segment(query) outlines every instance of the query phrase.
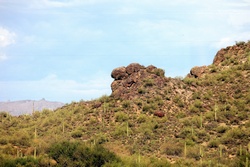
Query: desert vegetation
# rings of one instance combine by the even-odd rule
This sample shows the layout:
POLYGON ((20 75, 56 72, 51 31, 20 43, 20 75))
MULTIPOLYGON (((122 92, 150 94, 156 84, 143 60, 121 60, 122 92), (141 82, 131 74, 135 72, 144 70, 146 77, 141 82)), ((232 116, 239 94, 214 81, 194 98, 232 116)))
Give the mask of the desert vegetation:
POLYGON ((249 166, 250 152, 250 67, 250 43, 241 42, 222 50, 218 52, 212 65, 196 69, 185 78, 168 78, 164 76, 164 70, 152 66, 148 67, 139 66, 134 64, 127 67, 128 74, 113 72, 113 76, 119 75, 112 84, 113 91, 110 96, 105 95, 97 99, 89 101, 72 102, 55 111, 45 110, 41 112, 34 112, 30 115, 13 116, 5 112, 0 112, 0 166, 110 166, 198 166, 249 166), (163 112, 165 116, 159 117, 153 114, 157 112, 163 112))

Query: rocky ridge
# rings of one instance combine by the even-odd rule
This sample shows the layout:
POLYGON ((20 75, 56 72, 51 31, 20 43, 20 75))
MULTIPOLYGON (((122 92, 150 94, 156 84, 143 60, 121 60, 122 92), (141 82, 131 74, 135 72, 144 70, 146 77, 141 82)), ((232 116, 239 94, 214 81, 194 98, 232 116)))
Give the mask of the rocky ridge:
MULTIPOLYGON (((164 77, 164 70, 153 66, 145 67, 137 63, 133 63, 125 67, 120 67, 113 70, 111 76, 114 80, 111 85, 112 91, 111 96, 103 96, 95 100, 74 102, 52 112, 48 111, 38 112, 28 115, 24 115, 17 117, 12 117, 4 113, 0 114, 0 134, 0 152, 5 152, 7 148, 15 151, 5 153, 16 157, 17 153, 16 148, 23 150, 25 156, 32 155, 32 146, 39 140, 42 144, 37 147, 39 156, 48 155, 46 151, 48 145, 53 145, 55 141, 75 141, 84 142, 91 145, 98 143, 121 157, 125 160, 129 159, 128 166, 158 166, 153 164, 159 160, 166 160, 174 166, 246 166, 246 157, 250 158, 250 50, 250 42, 245 43, 241 42, 218 51, 211 65, 192 68, 185 79, 164 77), (38 140, 33 140, 34 130, 38 133, 38 140), (27 140, 24 144, 23 139, 27 140)), ((160 166, 167 166, 165 161, 160 166)))
MULTIPOLYGON (((242 82, 249 82, 249 69, 250 57, 249 53, 250 47, 250 42, 247 43, 242 43, 219 50, 215 56, 212 64, 208 66, 193 67, 184 79, 165 77, 164 74, 164 70, 151 65, 146 67, 137 63, 132 63, 125 67, 118 67, 112 71, 111 76, 114 80, 111 85, 112 92, 111 97, 117 99, 126 100, 141 99, 150 104, 150 99, 158 98, 158 101, 164 101, 164 105, 158 105, 151 110, 160 110, 166 112, 164 113, 183 110, 189 110, 189 105, 196 100, 192 97, 196 94, 201 94, 202 91, 209 92, 213 91, 214 92, 212 96, 218 96, 218 89, 220 84, 216 85, 217 82, 224 78, 232 83, 225 83, 221 89, 226 91, 228 96, 233 96, 234 92, 229 90, 234 84, 233 74, 237 71, 242 70, 244 71, 244 78, 242 82), (232 74, 227 76, 227 72, 232 74), (232 72, 232 70, 236 71, 232 72)), ((208 105, 213 105, 216 103, 216 99, 202 104, 201 108, 205 107, 205 108, 209 109, 208 105)))

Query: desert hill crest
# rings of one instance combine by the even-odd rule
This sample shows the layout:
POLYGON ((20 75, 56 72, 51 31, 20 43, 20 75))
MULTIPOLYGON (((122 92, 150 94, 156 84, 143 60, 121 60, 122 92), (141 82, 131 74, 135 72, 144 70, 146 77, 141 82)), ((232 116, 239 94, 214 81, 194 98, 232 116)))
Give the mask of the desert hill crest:
MULTIPOLYGON (((250 58, 250 42, 242 43, 219 50, 215 57, 212 65, 192 68, 189 73, 184 79, 165 77, 164 70, 151 66, 145 67, 137 63, 133 63, 125 67, 119 67, 113 70, 111 75, 114 80, 111 86, 113 93, 109 96, 105 95, 95 100, 75 102, 64 106, 54 111, 48 111, 36 112, 31 115, 23 115, 15 117, 1 113, 0 126, 0 160, 19 158, 21 153, 26 156, 38 156, 41 163, 49 164, 50 160, 61 166, 66 158, 53 159, 50 155, 50 147, 61 141, 80 142, 90 146, 99 144, 123 159, 119 162, 113 162, 113 166, 198 166, 246 166, 250 157, 250 58)), ((75 160, 68 157, 69 162, 75 160)))

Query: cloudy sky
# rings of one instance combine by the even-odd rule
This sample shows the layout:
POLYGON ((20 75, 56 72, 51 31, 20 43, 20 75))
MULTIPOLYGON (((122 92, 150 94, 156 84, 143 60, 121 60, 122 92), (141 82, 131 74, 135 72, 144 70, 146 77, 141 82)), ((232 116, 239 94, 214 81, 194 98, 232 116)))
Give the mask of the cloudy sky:
POLYGON ((88 100, 100 97, 105 94, 109 95, 111 92, 110 85, 112 81, 110 74, 113 69, 120 66, 126 66, 134 61, 147 66, 152 64, 165 70, 166 76, 185 76, 193 66, 209 65, 220 48, 235 44, 235 41, 250 41, 250 0, 150 0, 19 0, 0 0, 0 101, 32 99, 37 100, 44 98, 48 100, 70 103, 71 101, 88 100))

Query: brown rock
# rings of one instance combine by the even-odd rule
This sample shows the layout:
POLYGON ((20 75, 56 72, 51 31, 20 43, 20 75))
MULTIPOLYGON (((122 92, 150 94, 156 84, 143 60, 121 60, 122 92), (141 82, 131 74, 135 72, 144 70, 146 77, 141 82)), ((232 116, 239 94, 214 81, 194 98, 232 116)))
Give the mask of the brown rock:
POLYGON ((193 67, 190 72, 190 74, 196 78, 200 78, 205 71, 207 67, 205 66, 200 66, 202 67, 195 66, 197 67, 193 67))
POLYGON ((144 91, 150 92, 148 91, 154 92, 154 87, 160 88, 163 87, 166 81, 164 75, 162 75, 158 72, 164 71, 153 66, 152 65, 146 68, 143 66, 137 63, 133 63, 125 67, 120 67, 113 70, 111 76, 115 79, 112 83, 111 86, 112 92, 111 96, 118 99, 120 98, 123 99, 132 99, 142 95, 139 90, 141 89, 145 89, 144 91), (151 86, 146 88, 144 88, 145 84, 147 84, 147 82, 150 82, 151 86), (159 73, 161 75, 156 75, 159 73))
POLYGON ((101 107, 102 103, 97 101, 98 102, 95 102, 92 106, 93 108, 97 108, 101 107))
POLYGON ((154 112, 154 115, 160 117, 164 117, 165 115, 165 113, 161 111, 158 111, 154 112))
POLYGON ((137 82, 132 78, 131 77, 127 79, 124 83, 124 87, 130 87, 135 83, 137 82))
POLYGON ((116 68, 112 71, 111 76, 113 78, 116 80, 120 80, 125 78, 129 75, 126 73, 126 68, 124 67, 120 67, 116 68))
POLYGON ((155 66, 151 65, 150 65, 146 68, 147 70, 147 72, 151 73, 157 68, 155 66))
POLYGON ((135 72, 139 72, 138 71, 143 68, 145 67, 137 63, 132 63, 126 67, 126 71, 129 75, 135 72))
POLYGON ((225 56, 224 56, 226 53, 226 49, 220 49, 222 50, 218 51, 213 61, 214 66, 215 65, 218 65, 225 60, 225 56))
POLYGON ((116 80, 111 83, 111 87, 112 91, 118 89, 119 88, 121 84, 121 80, 116 80))

